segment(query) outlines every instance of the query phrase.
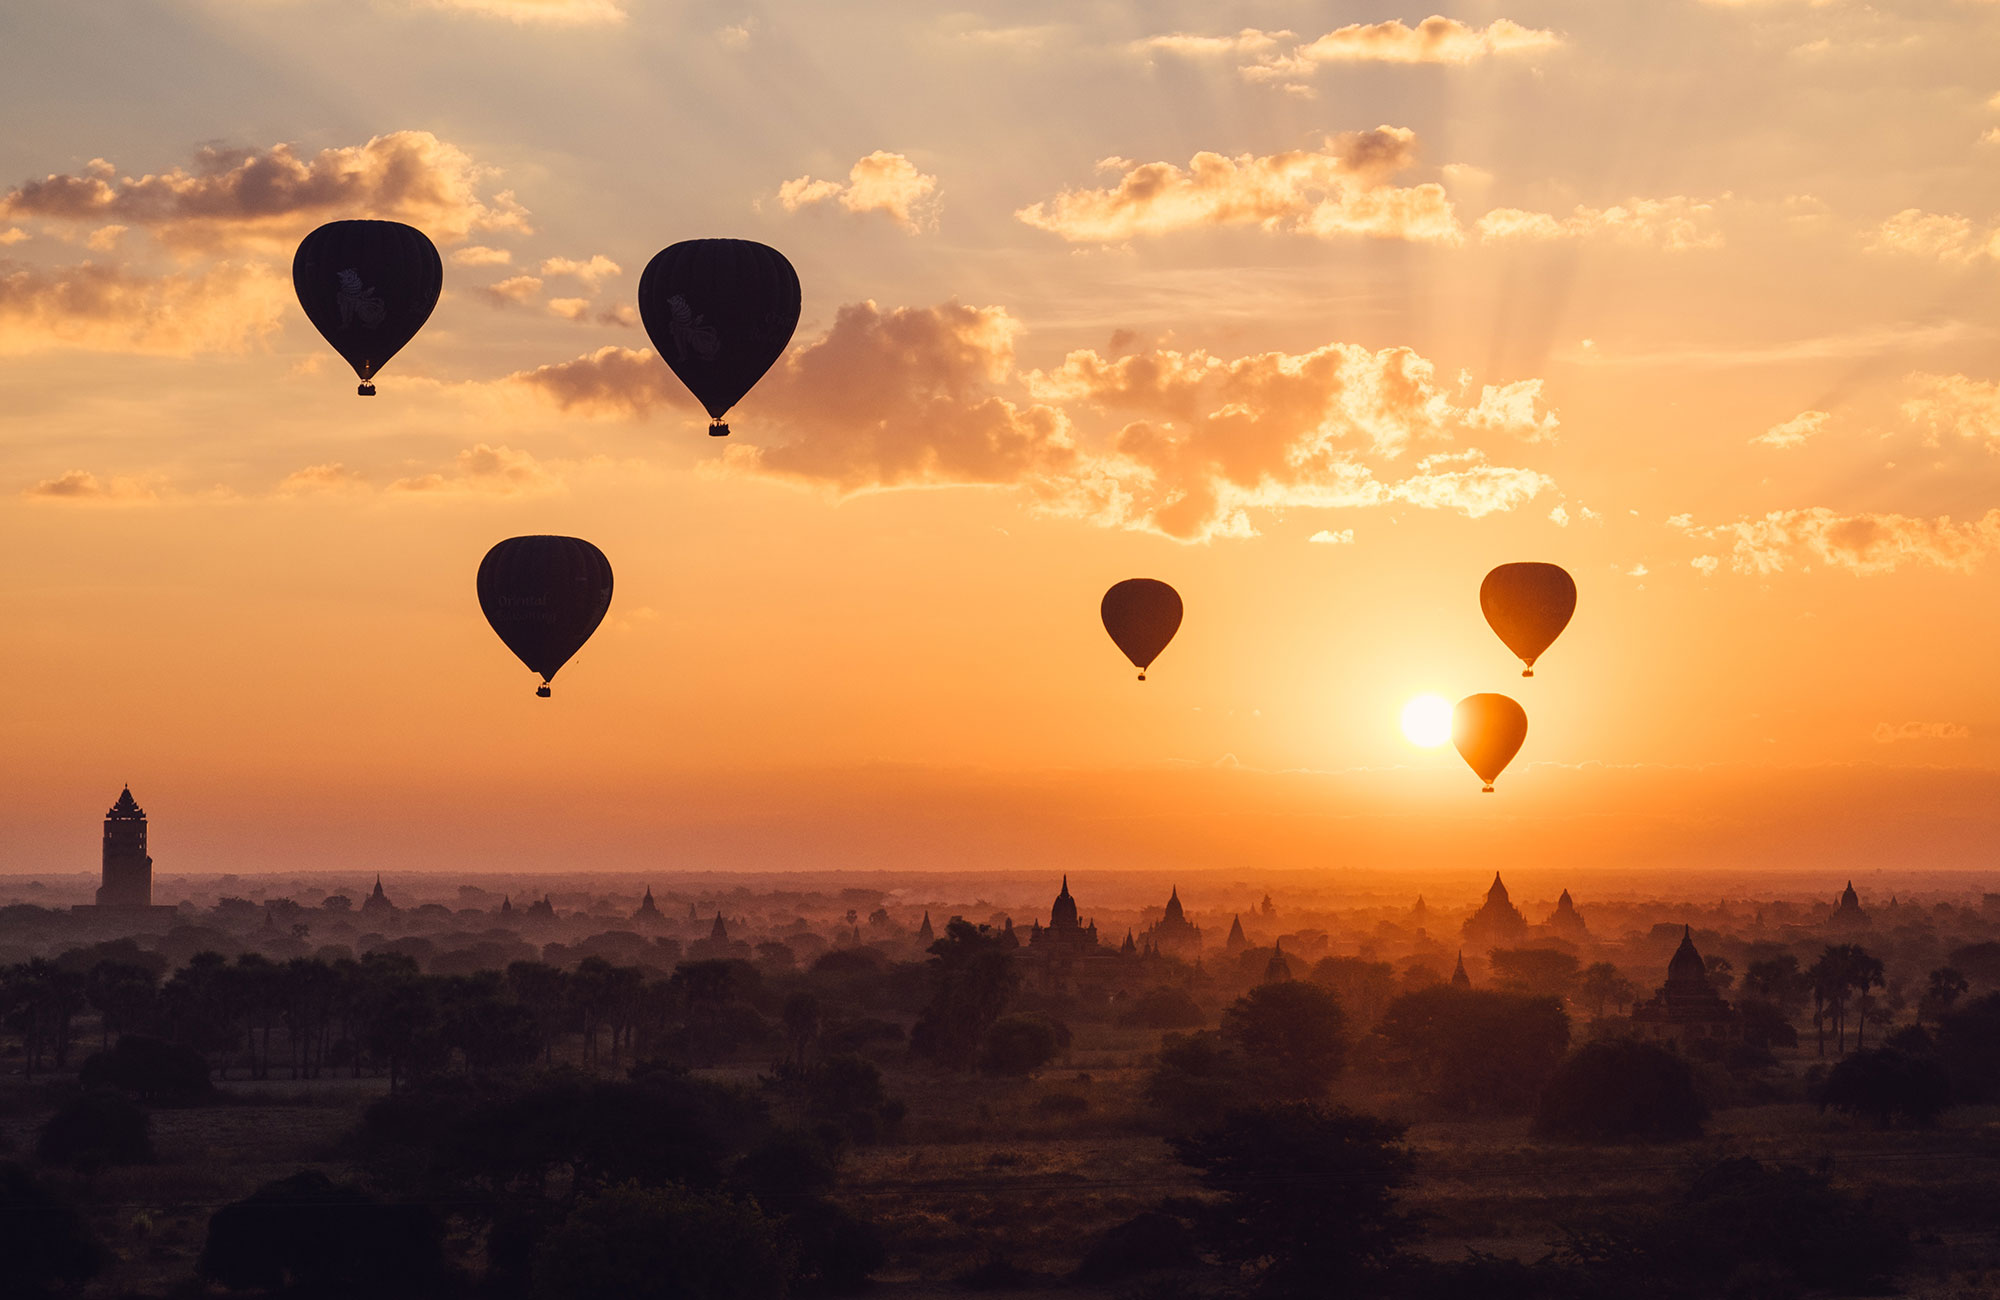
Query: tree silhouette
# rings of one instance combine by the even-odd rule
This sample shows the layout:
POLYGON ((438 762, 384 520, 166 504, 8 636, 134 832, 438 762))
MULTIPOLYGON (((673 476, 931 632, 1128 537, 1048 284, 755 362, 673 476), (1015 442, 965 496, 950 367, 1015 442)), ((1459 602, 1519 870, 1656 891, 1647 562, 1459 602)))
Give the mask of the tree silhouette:
POLYGON ((534 1262, 532 1294, 536 1300, 693 1300, 782 1300, 792 1268, 792 1252, 776 1227, 755 1205, 712 1192, 627 1185, 609 1189, 586 1200, 543 1239, 534 1262))
POLYGON ((1859 1051, 1835 1064, 1820 1092, 1821 1110, 1829 1108, 1868 1117, 1879 1127, 1888 1127, 1898 1116, 1913 1126, 1929 1126, 1951 1102, 1951 1082, 1942 1064, 1932 1056, 1906 1052, 1891 1046, 1859 1051))
POLYGON ((1268 1098, 1281 1101, 1308 1101, 1322 1096, 1345 1064, 1347 1045, 1344 1014, 1337 998, 1326 989, 1309 982, 1288 981, 1257 986, 1225 1010, 1221 1022, 1222 1037, 1233 1046, 1268 1098))
POLYGON ((1583 969, 1578 976, 1575 991, 1579 1001, 1590 1007, 1593 1019, 1603 1018, 1607 1005, 1616 1006, 1621 1010, 1637 998, 1639 989, 1610 962, 1597 962, 1583 969))
POLYGON ((1488 954, 1496 984, 1503 990, 1519 993, 1563 999, 1569 995, 1578 980, 1580 962, 1572 954, 1555 949, 1539 948, 1496 949, 1488 954))
POLYGON ((64 1293, 89 1281, 101 1270, 107 1257, 82 1215, 18 1163, 0 1162, 0 1269, 9 1295, 31 1300, 64 1293))
POLYGON ((1928 975, 1925 989, 1919 1000, 1917 1018, 1919 1024, 1928 1019, 1934 1024, 1940 1023, 1956 1003, 1969 989, 1969 980, 1957 969, 1949 965, 1932 970, 1928 975))
POLYGON ((1230 1112, 1218 1127, 1172 1141, 1178 1160, 1198 1170, 1203 1186, 1218 1194, 1199 1219, 1204 1238, 1220 1257, 1239 1266, 1254 1278, 1257 1294, 1276 1300, 1366 1293, 1395 1264, 1400 1244, 1415 1234, 1414 1225, 1395 1208, 1394 1193, 1410 1175, 1411 1159, 1396 1123, 1312 1103, 1289 1103, 1230 1112))
POLYGON ((1383 1061, 1390 1069, 1411 1076, 1419 1088, 1448 1109, 1464 1113, 1502 1113, 1529 1109, 1568 1048, 1570 1023, 1556 1000, 1484 989, 1460 989, 1441 984, 1402 995, 1387 1010, 1375 1033, 1383 1061))
POLYGON ((1025 1076, 1033 1073, 1057 1058, 1069 1045, 1072 1037, 1066 1025, 1038 1013, 1003 1016, 990 1026, 981 1045, 977 1066, 981 1072, 990 1075, 1025 1076))
POLYGON ((992 931, 955 917, 947 924, 946 933, 933 944, 925 970, 932 994, 911 1032, 911 1049, 948 1069, 972 1069, 988 1029, 1004 1014, 1018 984, 1011 943, 992 931))
POLYGON ((234 1289, 289 1287, 300 1296, 428 1297, 436 1294, 446 1271, 440 1223, 421 1207, 386 1204, 356 1188, 334 1184, 324 1173, 308 1170, 266 1185, 245 1199, 223 1207, 212 1216, 198 1266, 200 1275, 234 1289))
POLYGON ((153 1157, 147 1113, 136 1104, 115 1091, 87 1092, 66 1102, 41 1128, 36 1143, 36 1157, 44 1163, 69 1167, 89 1175, 110 1166, 150 1163, 153 1157))
POLYGON ((1586 1044, 1566 1058, 1546 1083, 1538 1105, 1535 1128, 1541 1134, 1594 1141, 1683 1139, 1699 1136, 1707 1109, 1697 1092, 1692 1072, 1681 1055, 1655 1044, 1621 1039, 1586 1044))

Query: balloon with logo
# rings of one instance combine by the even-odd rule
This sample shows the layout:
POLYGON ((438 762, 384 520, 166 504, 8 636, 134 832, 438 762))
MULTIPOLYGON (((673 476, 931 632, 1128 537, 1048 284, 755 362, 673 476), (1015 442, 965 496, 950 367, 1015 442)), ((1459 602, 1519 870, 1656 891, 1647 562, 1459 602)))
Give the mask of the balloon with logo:
POLYGON ((698 239, 673 244, 656 255, 643 271, 637 296, 642 320, 655 349, 711 416, 710 436, 727 436, 730 429, 723 419, 784 353, 800 318, 802 295, 796 271, 780 252, 758 242, 734 239, 698 239))
POLYGON ((604 619, 612 596, 612 571, 606 556, 590 542, 566 536, 539 535, 508 538, 492 547, 481 562, 477 576, 477 594, 483 614, 505 645, 543 679, 536 696, 548 698, 552 677, 575 655, 604 619))
POLYGON ((374 375, 419 332, 438 303, 442 285, 442 262, 434 245, 421 231, 396 221, 344 220, 324 224, 306 236, 297 249, 293 265, 294 286, 302 308, 317 330, 352 367, 361 381, 356 391, 363 396, 375 396, 374 375))
POLYGON ((1100 612, 1105 628, 1117 646, 1139 670, 1138 681, 1146 680, 1146 671, 1175 635, 1182 621, 1183 605, 1179 595, 1170 584, 1154 579, 1136 578, 1115 583, 1105 594, 1101 602, 1100 612))

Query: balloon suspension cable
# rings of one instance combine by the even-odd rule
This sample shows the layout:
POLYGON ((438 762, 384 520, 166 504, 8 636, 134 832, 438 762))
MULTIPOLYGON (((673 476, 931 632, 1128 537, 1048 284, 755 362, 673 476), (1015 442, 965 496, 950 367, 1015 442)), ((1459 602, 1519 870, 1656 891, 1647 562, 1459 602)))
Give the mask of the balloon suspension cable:
POLYGON ((537 687, 535 695, 539 698, 551 698, 551 689, 549 685, 545 683, 537 687))
POLYGON ((730 435, 730 426, 718 417, 712 419, 708 432, 710 437, 725 437, 730 435))
POLYGON ((357 386, 357 395, 364 397, 371 397, 376 395, 376 389, 372 382, 365 382, 357 386))

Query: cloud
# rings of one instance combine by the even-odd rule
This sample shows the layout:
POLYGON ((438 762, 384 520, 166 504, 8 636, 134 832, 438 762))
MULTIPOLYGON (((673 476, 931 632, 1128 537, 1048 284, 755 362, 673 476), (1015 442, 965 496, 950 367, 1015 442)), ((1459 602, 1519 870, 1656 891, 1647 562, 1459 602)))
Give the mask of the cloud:
POLYGON ((1982 233, 1976 232, 1971 219, 1955 214, 1938 214, 1911 207, 1885 220, 1871 236, 1867 246, 1870 251, 1928 258, 1949 264, 1968 264, 1983 257, 2000 259, 2000 230, 1982 233))
POLYGON ((1946 516, 1923 518, 1890 513, 1840 514, 1826 507, 1771 512, 1760 517, 1704 528, 1682 518, 1674 521, 1692 536, 1733 542, 1729 563, 1734 572, 1751 576, 1767 576, 1815 563, 1861 576, 1885 575, 1907 565, 1927 565, 1958 572, 1970 572, 2000 543, 2000 509, 1991 510, 1977 519, 1959 523, 1946 516))
POLYGON ((1551 509, 1548 516, 1550 522, 1557 526, 1566 528, 1571 523, 1571 516, 1565 505, 1560 503, 1551 509))
POLYGON ((1282 40, 1294 38, 1295 34, 1289 31, 1268 32, 1253 28, 1245 28, 1233 35, 1213 36, 1177 32, 1153 36, 1133 42, 1129 48, 1142 55, 1167 54, 1191 58, 1261 54, 1274 49, 1282 40))
POLYGON ((1437 182, 1398 188, 1389 178, 1416 165, 1417 139, 1410 129, 1384 126, 1328 137, 1320 150, 1297 150, 1266 156, 1197 153, 1186 170, 1166 162, 1139 164, 1116 158, 1101 161, 1100 169, 1121 173, 1115 188, 1069 191, 1017 211, 1018 220, 1073 242, 1115 242, 1200 228, 1253 225, 1265 230, 1330 238, 1353 236, 1456 244, 1462 237, 1448 196, 1437 182))
POLYGON ((457 454, 452 470, 396 480, 388 487, 391 493, 512 496, 544 494, 562 489, 563 481, 559 472, 526 452, 482 443, 457 454))
POLYGON ((454 250, 448 258, 454 266, 477 267, 503 266, 511 263, 512 254, 509 250, 478 245, 469 245, 454 250))
POLYGON ((1690 559, 1690 565, 1706 577, 1712 577, 1721 565, 1718 557, 1711 555, 1702 555, 1690 559))
POLYGON ((552 313, 569 320, 577 322, 588 322, 592 303, 587 298, 555 298, 549 300, 547 305, 552 313))
POLYGON ((627 16, 621 0, 420 0, 426 7, 510 20, 519 24, 538 24, 568 26, 604 25, 623 23, 627 16))
POLYGON ((242 352, 278 331, 292 300, 290 281, 268 266, 219 263, 200 273, 150 276, 90 262, 64 267, 32 267, 0 258, 0 355, 67 347, 104 351, 186 356, 199 353, 242 352))
POLYGON ((543 281, 535 276, 523 274, 510 277, 489 286, 485 286, 481 291, 493 305, 504 307, 525 306, 541 292, 543 281))
POLYGON ((0 231, 0 248, 23 242, 31 238, 29 233, 16 227, 0 231))
POLYGON ((151 504, 158 500, 156 490, 139 480, 130 478, 115 478, 106 483, 86 470, 72 470, 53 478, 44 480, 22 491, 21 495, 31 501, 56 503, 111 505, 151 504))
POLYGON ((349 491, 365 487, 367 481, 362 475, 347 469, 342 463, 328 463, 305 467, 286 476, 273 491, 273 496, 288 498, 324 493, 349 491))
POLYGON ((1352 529, 1344 529, 1339 531, 1327 530, 1320 530, 1309 537, 1309 542, 1314 543, 1334 545, 1345 545, 1352 544, 1354 540, 1354 534, 1352 529))
POLYGON ((1927 440, 1934 445, 1945 433, 1986 444, 1989 451, 2000 452, 2000 383, 1979 380, 1958 374, 1916 373, 1909 378, 1919 391, 1901 405, 1905 417, 1927 426, 1927 440))
POLYGON ((1566 216, 1513 208, 1494 209, 1480 218, 1476 228, 1483 242, 1543 242, 1605 238, 1632 245, 1678 251, 1720 248, 1724 238, 1714 226, 1716 201, 1699 200, 1677 195, 1662 199, 1633 198, 1622 204, 1599 209, 1580 205, 1566 216))
POLYGON ((1831 413, 1824 411, 1810 410, 1801 413, 1788 420, 1773 426, 1762 434, 1750 439, 1750 444, 1767 446, 1779 449, 1789 449, 1802 445, 1811 438, 1821 432, 1831 413))
POLYGON ((878 150, 857 161, 851 168, 848 183, 802 177, 781 184, 777 198, 788 212, 834 200, 853 214, 882 213, 910 234, 936 227, 938 177, 921 172, 905 155, 878 150))
POLYGON ((1876 724, 1871 737, 1878 744, 1889 744, 1907 741, 1928 740, 1961 740, 1971 738, 1971 729, 1963 724, 1940 722, 1907 722, 1899 725, 1884 722, 1876 724))
POLYGON ((459 148, 426 131, 403 131, 371 138, 365 145, 327 149, 306 157, 283 142, 263 151, 207 146, 198 150, 192 167, 122 179, 110 163, 94 159, 82 175, 56 174, 22 184, 0 196, 0 217, 97 224, 111 222, 147 229, 172 245, 200 247, 235 245, 248 238, 290 243, 314 225, 337 218, 366 216, 402 220, 445 243, 459 242, 475 230, 531 231, 525 213, 508 190, 482 198, 480 189, 494 173, 459 148))
MULTIPOLYGON (((1475 433, 1539 440, 1557 425, 1536 379, 1479 388, 1440 381, 1431 362, 1406 348, 1377 351, 1341 342, 1298 354, 1275 352, 1232 358, 1167 348, 1108 357, 1091 350, 1073 351, 1054 369, 1018 370, 1014 350, 1023 326, 1002 308, 962 305, 887 309, 867 301, 842 307, 824 335, 794 347, 760 384, 741 417, 724 463, 734 471, 771 475, 851 493, 894 487, 988 484, 1021 487, 1039 508, 1112 527, 1146 529, 1187 541, 1256 534, 1258 511, 1402 505, 1479 517, 1520 507, 1555 485, 1537 470, 1491 463, 1485 451, 1452 443, 1475 433), (1398 468, 1405 451, 1425 447, 1413 468, 1398 468)), ((607 347, 577 359, 509 377, 568 411, 637 417, 663 407, 694 410, 677 380, 651 351, 607 347)))
POLYGON ((1250 81, 1287 83, 1288 89, 1328 65, 1363 63, 1455 65, 1463 66, 1492 57, 1539 53, 1559 48, 1564 40, 1557 32, 1530 28, 1503 17, 1482 28, 1435 14, 1413 27, 1400 20, 1342 26, 1312 40, 1301 41, 1293 32, 1245 28, 1233 35, 1209 36, 1179 32, 1138 40, 1129 48, 1148 57, 1163 54, 1187 58, 1248 58, 1238 69, 1250 81))
POLYGON ((542 264, 540 269, 542 276, 570 276, 576 278, 593 292, 605 279, 622 274, 622 267, 599 253, 583 261, 559 257, 548 258, 542 264))

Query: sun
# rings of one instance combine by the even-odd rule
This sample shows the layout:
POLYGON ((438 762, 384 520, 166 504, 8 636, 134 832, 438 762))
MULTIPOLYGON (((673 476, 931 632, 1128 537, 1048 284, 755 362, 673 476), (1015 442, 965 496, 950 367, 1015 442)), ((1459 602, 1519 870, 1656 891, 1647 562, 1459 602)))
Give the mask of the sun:
POLYGON ((1452 708, 1449 702, 1436 694, 1424 694, 1411 699, 1405 706, 1401 715, 1401 724, 1404 735, 1412 743, 1420 747, 1431 748, 1442 745, 1449 740, 1451 732, 1452 708))

